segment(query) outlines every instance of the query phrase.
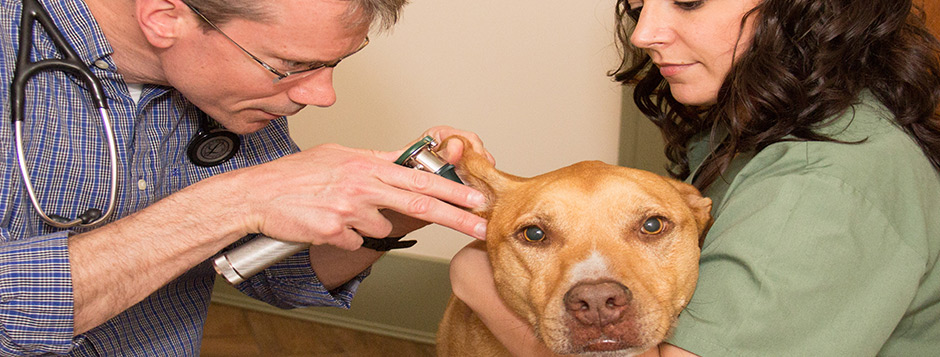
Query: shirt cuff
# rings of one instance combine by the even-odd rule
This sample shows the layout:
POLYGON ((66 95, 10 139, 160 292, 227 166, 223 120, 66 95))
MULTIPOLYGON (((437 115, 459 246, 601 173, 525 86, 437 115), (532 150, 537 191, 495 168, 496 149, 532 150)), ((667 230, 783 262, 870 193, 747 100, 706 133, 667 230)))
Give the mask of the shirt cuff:
POLYGON ((348 309, 361 281, 369 275, 371 268, 367 269, 343 285, 332 290, 327 290, 317 277, 310 264, 309 250, 305 250, 271 266, 260 273, 239 284, 237 288, 248 295, 280 308, 290 308, 314 306, 324 306, 344 308, 348 309))
POLYGON ((0 308, 0 354, 66 353, 73 347, 74 303, 68 247, 68 230, 47 235, 0 243, 0 308))

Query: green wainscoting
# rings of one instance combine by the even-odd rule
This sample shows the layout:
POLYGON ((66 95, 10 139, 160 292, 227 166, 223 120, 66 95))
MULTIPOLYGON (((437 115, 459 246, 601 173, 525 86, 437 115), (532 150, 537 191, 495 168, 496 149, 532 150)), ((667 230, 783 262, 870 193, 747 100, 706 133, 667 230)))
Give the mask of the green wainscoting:
POLYGON ((343 327, 425 343, 434 343, 437 327, 451 294, 448 270, 450 261, 400 253, 388 253, 373 266, 371 275, 363 282, 349 310, 334 308, 308 308, 285 310, 274 307, 246 296, 221 279, 217 279, 212 300, 213 302, 300 319, 343 327))

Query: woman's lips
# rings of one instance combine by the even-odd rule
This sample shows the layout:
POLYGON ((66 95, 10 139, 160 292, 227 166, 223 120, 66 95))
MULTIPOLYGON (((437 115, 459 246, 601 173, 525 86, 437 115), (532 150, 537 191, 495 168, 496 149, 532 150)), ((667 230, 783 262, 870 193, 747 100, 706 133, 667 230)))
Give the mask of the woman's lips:
POLYGON ((660 72, 663 77, 669 77, 677 75, 686 69, 692 66, 694 64, 674 64, 665 63, 661 64, 657 64, 658 69, 659 67, 660 72))

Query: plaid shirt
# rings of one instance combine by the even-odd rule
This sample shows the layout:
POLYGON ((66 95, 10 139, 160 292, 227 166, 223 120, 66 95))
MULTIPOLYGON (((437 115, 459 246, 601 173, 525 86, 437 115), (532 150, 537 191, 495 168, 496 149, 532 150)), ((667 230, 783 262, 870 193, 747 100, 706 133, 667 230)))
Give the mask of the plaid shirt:
MULTIPOLYGON (((31 206, 18 171, 12 127, 7 120, 0 128, 0 179, 0 343, 0 354, 140 355, 147 356, 197 355, 215 274, 209 261, 203 262, 131 308, 98 327, 73 338, 73 300, 66 232, 45 225, 31 206)), ((205 115, 172 88, 145 85, 139 103, 135 103, 111 59, 112 48, 81 0, 42 0, 55 23, 91 70, 103 81, 116 136, 119 172, 116 211, 112 220, 119 219, 204 178, 230 170, 262 163, 298 150, 288 136, 286 119, 281 118, 257 133, 243 136, 239 153, 227 163, 213 168, 195 167, 185 156, 186 146, 197 130, 199 116, 205 115)), ((41 73, 29 80, 24 135, 26 163, 42 207, 50 213, 73 218, 89 207, 106 208, 109 186, 107 152, 99 117, 93 108, 89 93, 73 78, 59 71, 41 73)), ((316 305, 346 307, 365 273, 337 290, 325 291, 309 265, 309 256, 305 251, 238 285, 239 290, 281 308, 316 305)), ((10 92, 18 44, 21 3, 16 0, 0 0, 0 80, 4 84, 0 100, 5 118, 10 118, 10 92)), ((60 56, 38 22, 34 31, 33 60, 60 56)))

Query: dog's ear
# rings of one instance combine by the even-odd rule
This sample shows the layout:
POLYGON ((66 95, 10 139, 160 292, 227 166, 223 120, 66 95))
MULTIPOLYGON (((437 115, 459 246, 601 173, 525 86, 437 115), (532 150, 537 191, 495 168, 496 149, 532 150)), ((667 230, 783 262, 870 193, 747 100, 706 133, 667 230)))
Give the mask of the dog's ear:
POLYGON ((699 190, 692 185, 673 179, 667 179, 680 193, 692 210, 701 233, 699 241, 700 247, 712 223, 712 218, 711 214, 712 202, 711 198, 703 197, 699 190))
POLYGON ((522 180, 522 178, 507 174, 497 170, 493 164, 482 155, 474 151, 470 142, 466 139, 460 136, 451 136, 444 140, 445 144, 448 140, 454 139, 458 139, 462 141, 464 145, 462 156, 455 166, 457 175, 465 184, 482 192, 486 198, 486 204, 480 207, 470 210, 475 214, 488 219, 494 204, 500 195, 508 190, 513 186, 515 182, 522 180))

